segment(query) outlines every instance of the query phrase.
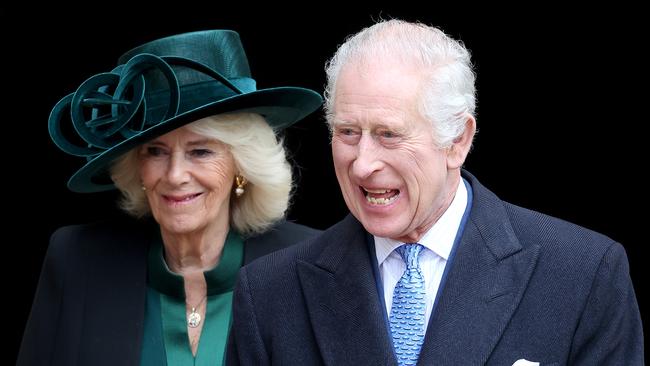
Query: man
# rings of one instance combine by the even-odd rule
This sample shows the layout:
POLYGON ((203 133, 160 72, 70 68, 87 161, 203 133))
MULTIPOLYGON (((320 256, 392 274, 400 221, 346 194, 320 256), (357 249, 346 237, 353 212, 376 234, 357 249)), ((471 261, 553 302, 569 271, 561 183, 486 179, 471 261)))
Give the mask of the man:
POLYGON ((468 50, 436 28, 391 19, 367 28, 342 45, 329 63, 326 110, 332 136, 332 150, 337 178, 351 215, 311 241, 269 256, 242 269, 234 297, 233 326, 227 361, 233 365, 526 365, 551 364, 594 365, 643 365, 643 341, 641 321, 623 247, 607 237, 560 220, 508 204, 483 187, 471 174, 461 170, 476 131, 474 78, 468 50))

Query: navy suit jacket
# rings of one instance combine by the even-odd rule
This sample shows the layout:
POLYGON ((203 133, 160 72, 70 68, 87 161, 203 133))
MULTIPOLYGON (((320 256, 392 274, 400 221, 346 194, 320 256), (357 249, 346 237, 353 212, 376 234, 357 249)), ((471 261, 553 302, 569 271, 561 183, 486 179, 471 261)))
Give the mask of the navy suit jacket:
MULTIPOLYGON (((564 221, 506 203, 485 188, 473 176, 463 172, 473 191, 473 204, 451 267, 428 326, 418 365, 511 365, 521 359, 548 365, 643 365, 642 325, 623 246, 604 236, 564 221)), ((315 238, 257 260, 241 269, 234 296, 233 325, 226 358, 228 365, 396 365, 389 332, 372 269, 374 258, 369 252, 364 228, 354 217, 350 216, 315 238)))
MULTIPOLYGON (((38 365, 111 365, 139 365, 143 331, 147 276, 147 254, 153 228, 136 221, 124 221, 62 227, 53 234, 44 263, 30 316, 24 334, 17 362, 17 366, 38 365)), ((295 224, 284 222, 263 234, 246 240, 244 247, 244 262, 249 263, 253 259, 315 235, 319 231, 295 224)))

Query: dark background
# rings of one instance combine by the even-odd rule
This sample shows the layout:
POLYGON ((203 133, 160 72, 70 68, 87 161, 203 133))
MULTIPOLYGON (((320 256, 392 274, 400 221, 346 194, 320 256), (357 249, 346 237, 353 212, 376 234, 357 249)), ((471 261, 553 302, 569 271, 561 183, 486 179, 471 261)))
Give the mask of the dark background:
MULTIPOLYGON (((29 311, 50 234, 61 225, 89 222, 117 215, 114 193, 76 194, 66 190, 65 183, 82 162, 59 151, 48 138, 46 122, 52 106, 93 74, 111 70, 120 54, 147 41, 181 32, 208 29, 233 29, 240 33, 258 88, 289 85, 306 87, 322 92, 324 83, 324 63, 346 36, 372 24, 372 19, 395 17, 437 25, 471 49, 478 77, 478 135, 465 167, 504 200, 568 220, 607 235, 625 245, 642 315, 650 311, 644 276, 646 183, 639 175, 645 168, 647 58, 639 56, 648 42, 641 37, 640 10, 623 5, 569 9, 563 6, 469 8, 465 3, 456 8, 442 8, 431 2, 427 8, 373 7, 353 11, 317 3, 291 7, 227 6, 190 7, 186 4, 137 10, 103 2, 104 8, 48 9, 40 8, 0 9, 3 75, 2 83, 3 179, 5 244, 2 256, 5 275, 10 358, 15 355, 29 311)), ((324 229, 343 218, 346 211, 333 171, 326 128, 320 111, 286 131, 286 141, 296 167, 298 183, 290 220, 324 229)))

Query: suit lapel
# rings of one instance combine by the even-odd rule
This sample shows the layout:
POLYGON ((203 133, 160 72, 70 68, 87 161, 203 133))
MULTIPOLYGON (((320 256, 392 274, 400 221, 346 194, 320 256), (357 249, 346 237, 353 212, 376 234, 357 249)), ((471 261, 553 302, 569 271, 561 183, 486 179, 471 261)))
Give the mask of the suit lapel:
POLYGON ((314 333, 325 364, 330 365, 367 364, 396 365, 386 326, 373 275, 371 260, 365 240, 365 230, 352 216, 348 216, 338 230, 326 233, 319 240, 329 243, 315 262, 300 261, 297 268, 314 333))
POLYGON ((502 202, 469 175, 474 194, 474 203, 446 283, 435 310, 431 317, 418 365, 441 364, 485 364, 518 305, 523 295, 538 258, 539 246, 522 247, 517 238, 509 221, 502 202))

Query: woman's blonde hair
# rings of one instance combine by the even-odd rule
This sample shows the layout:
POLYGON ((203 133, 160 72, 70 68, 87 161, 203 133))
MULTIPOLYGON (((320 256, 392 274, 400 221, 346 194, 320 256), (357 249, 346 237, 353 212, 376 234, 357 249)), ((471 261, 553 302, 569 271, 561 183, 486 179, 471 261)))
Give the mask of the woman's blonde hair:
MULTIPOLYGON (((215 139, 227 144, 234 158, 236 172, 244 176, 248 182, 245 188, 245 193, 240 197, 231 194, 230 213, 230 224, 243 235, 250 235, 263 232, 284 216, 289 204, 292 187, 292 174, 282 142, 262 116, 252 113, 234 113, 207 117, 187 125, 191 131, 211 139, 215 139)), ((122 194, 120 205, 123 210, 135 217, 143 217, 151 213, 146 196, 142 189, 139 171, 138 146, 114 161, 110 171, 112 179, 122 194)))

